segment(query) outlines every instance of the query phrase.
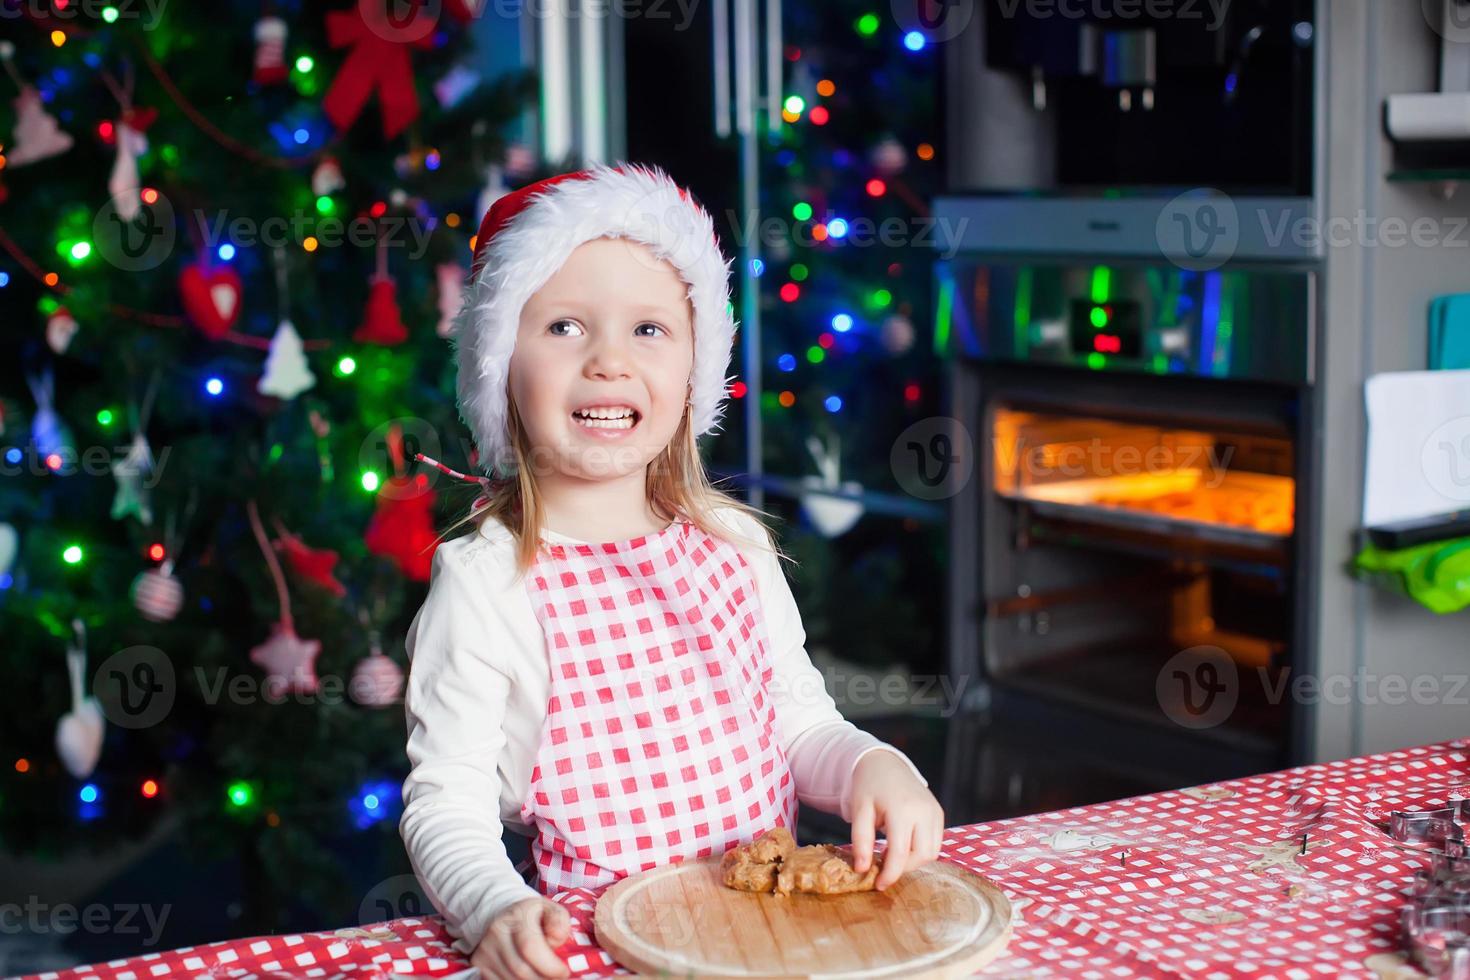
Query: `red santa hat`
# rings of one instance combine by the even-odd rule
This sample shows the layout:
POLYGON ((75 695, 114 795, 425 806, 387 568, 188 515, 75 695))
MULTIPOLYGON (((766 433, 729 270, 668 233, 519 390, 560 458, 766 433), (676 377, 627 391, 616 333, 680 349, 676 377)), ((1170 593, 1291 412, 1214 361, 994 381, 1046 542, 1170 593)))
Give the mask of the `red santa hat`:
POLYGON ((458 362, 457 390, 460 413, 476 440, 480 465, 488 475, 509 471, 515 465, 508 433, 508 372, 524 304, 559 269, 578 246, 598 238, 621 238, 645 244, 660 258, 669 261, 687 285, 694 316, 694 355, 691 382, 691 420, 696 436, 718 430, 730 380, 727 376, 736 328, 730 307, 729 263, 722 254, 710 216, 688 193, 657 167, 620 163, 554 176, 503 195, 491 206, 479 229, 467 298, 453 325, 452 335, 458 362))

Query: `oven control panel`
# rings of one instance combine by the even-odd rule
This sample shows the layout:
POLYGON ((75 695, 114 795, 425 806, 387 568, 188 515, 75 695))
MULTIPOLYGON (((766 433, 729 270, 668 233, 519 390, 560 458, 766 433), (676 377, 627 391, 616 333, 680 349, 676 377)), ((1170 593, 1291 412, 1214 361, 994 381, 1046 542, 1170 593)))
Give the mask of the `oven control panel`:
POLYGON ((1187 270, 1170 264, 1087 263, 1075 261, 1000 261, 960 257, 940 264, 936 335, 938 349, 978 360, 1050 364, 1087 370, 1247 379, 1304 385, 1312 383, 1315 273, 1306 269, 1226 267, 1208 271, 1187 270))

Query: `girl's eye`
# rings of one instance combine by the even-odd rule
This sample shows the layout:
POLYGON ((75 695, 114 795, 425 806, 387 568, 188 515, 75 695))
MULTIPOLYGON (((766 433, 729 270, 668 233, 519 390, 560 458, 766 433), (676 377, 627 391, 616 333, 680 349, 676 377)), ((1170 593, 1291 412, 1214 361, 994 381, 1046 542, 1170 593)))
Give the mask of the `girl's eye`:
POLYGON ((568 319, 564 319, 553 322, 548 329, 555 335, 560 336, 572 336, 579 335, 582 331, 581 326, 574 321, 568 319), (569 327, 576 333, 564 333, 559 330, 560 327, 569 327))
POLYGON ((641 330, 644 328, 649 328, 655 333, 649 334, 644 334, 641 336, 655 336, 664 329, 657 324, 650 322, 644 322, 634 329, 636 330, 641 330))

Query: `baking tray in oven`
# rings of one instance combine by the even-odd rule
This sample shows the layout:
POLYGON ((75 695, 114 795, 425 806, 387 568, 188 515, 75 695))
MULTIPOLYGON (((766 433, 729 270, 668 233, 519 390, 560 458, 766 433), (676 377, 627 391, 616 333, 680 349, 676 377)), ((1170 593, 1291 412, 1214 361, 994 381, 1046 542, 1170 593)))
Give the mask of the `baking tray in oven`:
POLYGON ((1167 536, 1183 536, 1221 543, 1248 546, 1276 546, 1291 536, 1293 481, 1288 477, 1238 472, 1208 475, 1200 469, 1079 479, 998 490, 1003 497, 1026 503, 1037 514, 1083 523, 1124 528, 1167 536))

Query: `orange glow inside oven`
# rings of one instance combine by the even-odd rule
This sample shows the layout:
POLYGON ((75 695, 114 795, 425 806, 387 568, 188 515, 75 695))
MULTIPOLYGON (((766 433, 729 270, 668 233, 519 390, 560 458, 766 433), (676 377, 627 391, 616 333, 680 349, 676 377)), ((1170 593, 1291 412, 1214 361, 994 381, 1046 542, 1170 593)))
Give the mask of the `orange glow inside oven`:
POLYGON ((994 409, 992 455, 995 492, 1015 500, 1044 502, 1062 510, 1069 519, 1084 522, 1109 510, 1151 515, 1166 521, 1242 530, 1287 537, 1294 531, 1294 488, 1292 442, 1285 436, 1120 422, 1101 418, 1029 411, 1003 407, 994 409))

